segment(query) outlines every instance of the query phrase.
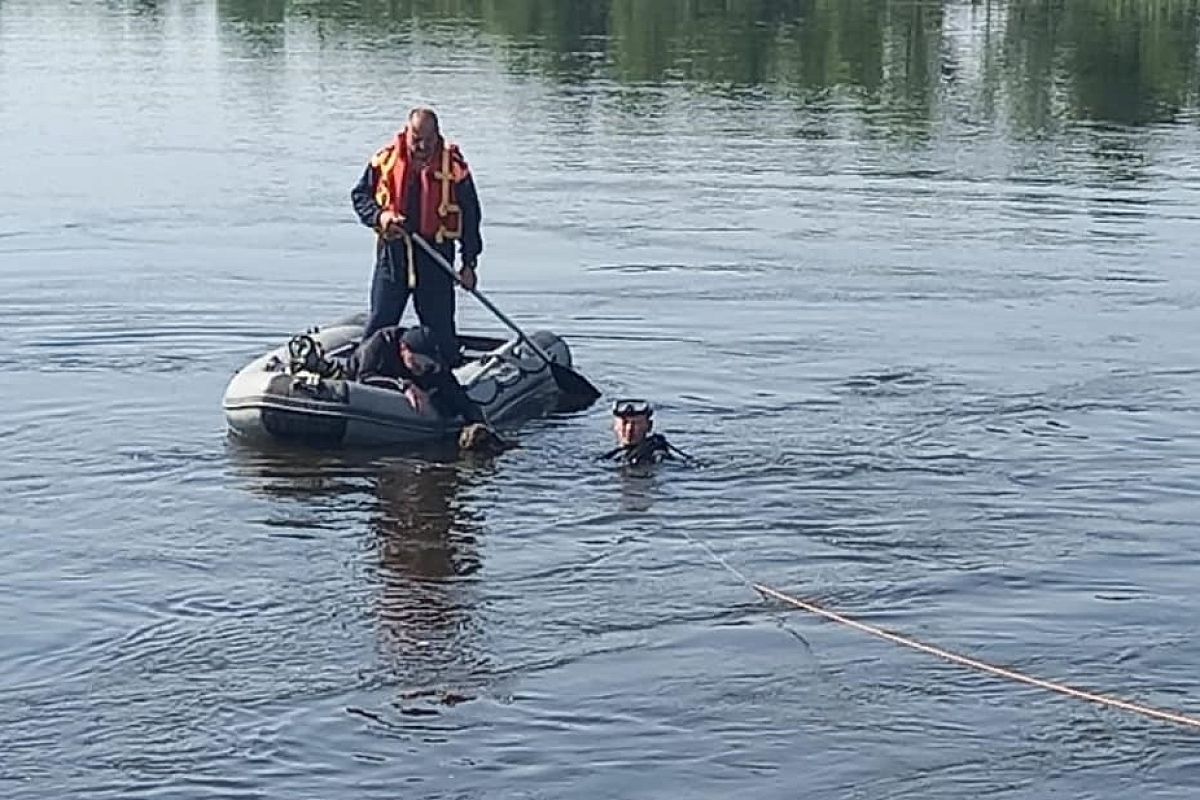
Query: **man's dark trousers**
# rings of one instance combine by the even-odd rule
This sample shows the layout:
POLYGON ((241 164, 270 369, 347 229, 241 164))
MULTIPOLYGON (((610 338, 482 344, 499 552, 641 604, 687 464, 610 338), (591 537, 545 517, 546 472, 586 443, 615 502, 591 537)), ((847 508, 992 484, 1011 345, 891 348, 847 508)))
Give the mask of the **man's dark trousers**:
MULTIPOLYGON (((381 328, 399 324, 411 293, 419 322, 433 331, 446 364, 455 365, 458 361, 458 346, 455 324, 455 281, 417 244, 413 242, 416 270, 416 286, 410 290, 406 246, 402 239, 380 243, 370 289, 370 307, 364 339, 381 328)), ((454 257, 454 242, 430 243, 451 264, 454 257)))

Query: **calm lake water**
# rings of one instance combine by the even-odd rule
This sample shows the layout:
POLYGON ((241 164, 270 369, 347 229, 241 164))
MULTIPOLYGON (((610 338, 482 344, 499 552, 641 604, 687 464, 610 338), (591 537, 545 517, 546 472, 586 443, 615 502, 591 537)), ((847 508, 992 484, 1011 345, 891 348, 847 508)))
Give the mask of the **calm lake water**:
MULTIPOLYGON (((874 623, 1036 675, 1200 715, 1200 650, 1195 617, 1200 507, 1200 272, 1200 4, 1194 0, 953 2, 838 0, 377 1, 0 0, 0 479, 0 796, 7 798, 728 798, 1195 797, 1200 785, 1197 733, 985 677, 761 600, 687 538, 704 541, 754 579, 874 623), (445 452, 327 453, 252 450, 227 439, 219 400, 234 370, 293 333, 364 309, 373 241, 350 212, 348 188, 417 102, 433 103, 477 174, 485 216, 481 287, 519 322, 564 334, 584 372, 612 396, 639 394, 660 404, 659 427, 709 465, 631 478, 591 460, 611 444, 606 407, 524 426, 520 449, 486 462, 445 452)), ((503 333, 482 307, 462 297, 463 328, 503 333)))

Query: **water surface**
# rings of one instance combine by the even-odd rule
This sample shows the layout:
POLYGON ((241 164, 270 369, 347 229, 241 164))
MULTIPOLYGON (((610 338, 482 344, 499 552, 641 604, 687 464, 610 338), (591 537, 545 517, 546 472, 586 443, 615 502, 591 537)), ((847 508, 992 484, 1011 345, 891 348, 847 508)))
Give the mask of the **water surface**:
MULTIPOLYGON (((1200 459, 1196 316, 1200 154, 1197 2, 609 2, 5 2, 0 3, 0 438, 5 496, 0 559, 0 794, 6 797, 702 797, 1193 797, 1200 777, 1193 733, 989 679, 762 602, 686 537, 705 541, 755 579, 890 628, 1051 679, 1200 715, 1192 600, 1200 569, 1193 547, 1200 459), (609 394, 653 398, 662 430, 709 465, 637 478, 606 469, 589 458, 610 445, 605 408, 524 426, 519 449, 489 462, 445 452, 318 453, 247 448, 226 438, 219 397, 234 370, 292 333, 363 308, 373 243, 349 210, 348 187, 416 102, 433 103, 476 171, 485 211, 482 288, 519 322, 566 335, 581 368, 609 394)), ((463 327, 498 333, 501 326, 464 296, 463 327)))

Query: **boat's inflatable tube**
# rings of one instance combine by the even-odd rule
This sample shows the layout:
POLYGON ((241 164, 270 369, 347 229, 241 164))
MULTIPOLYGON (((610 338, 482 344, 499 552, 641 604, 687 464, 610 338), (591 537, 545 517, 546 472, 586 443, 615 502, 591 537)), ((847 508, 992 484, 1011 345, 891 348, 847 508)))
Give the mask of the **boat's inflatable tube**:
MULTIPOLYGON (((456 434, 462 420, 441 418, 431 409, 419 415, 400 390, 351 381, 323 378, 310 372, 292 370, 286 343, 249 363, 230 380, 222 403, 230 431, 238 436, 325 445, 371 446, 423 442, 456 434)), ((549 369, 539 356, 517 339, 507 340, 483 337, 460 336, 467 361, 453 371, 471 398, 479 404, 491 426, 506 428, 553 411, 560 401, 559 391, 549 369)), ((333 361, 345 357, 352 351, 364 332, 361 323, 350 320, 309 334, 333 361)), ((551 332, 539 331, 529 336, 557 363, 571 368, 571 354, 565 342, 551 332)))

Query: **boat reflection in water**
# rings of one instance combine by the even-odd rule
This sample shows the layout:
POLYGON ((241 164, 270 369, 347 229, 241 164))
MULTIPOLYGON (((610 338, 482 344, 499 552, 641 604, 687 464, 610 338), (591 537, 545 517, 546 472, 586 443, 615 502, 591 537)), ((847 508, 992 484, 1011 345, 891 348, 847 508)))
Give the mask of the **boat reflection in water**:
POLYGON ((479 541, 482 531, 482 516, 464 501, 464 491, 486 479, 491 469, 490 460, 476 457, 461 460, 453 444, 406 451, 403 456, 367 456, 299 449, 247 447, 234 441, 229 448, 235 468, 256 494, 291 502, 272 508, 272 526, 300 531, 299 536, 320 540, 350 538, 361 546, 346 548, 351 574, 343 560, 304 578, 358 584, 342 587, 348 611, 355 598, 366 595, 378 632, 378 655, 387 681, 400 687, 396 704, 404 713, 422 713, 417 705, 451 704, 478 696, 491 681, 492 660, 486 649, 474 575, 480 568, 479 541), (375 555, 362 560, 363 544, 375 555))
POLYGON ((409 676, 409 697, 424 693, 448 703, 468 697, 472 686, 491 671, 488 655, 480 646, 484 636, 477 612, 474 575, 480 567, 479 538, 482 528, 478 514, 465 506, 460 493, 472 467, 463 464, 411 461, 389 463, 373 480, 379 502, 371 521, 379 563, 377 612, 384 652, 389 653, 399 671, 416 663, 420 673, 409 676))

